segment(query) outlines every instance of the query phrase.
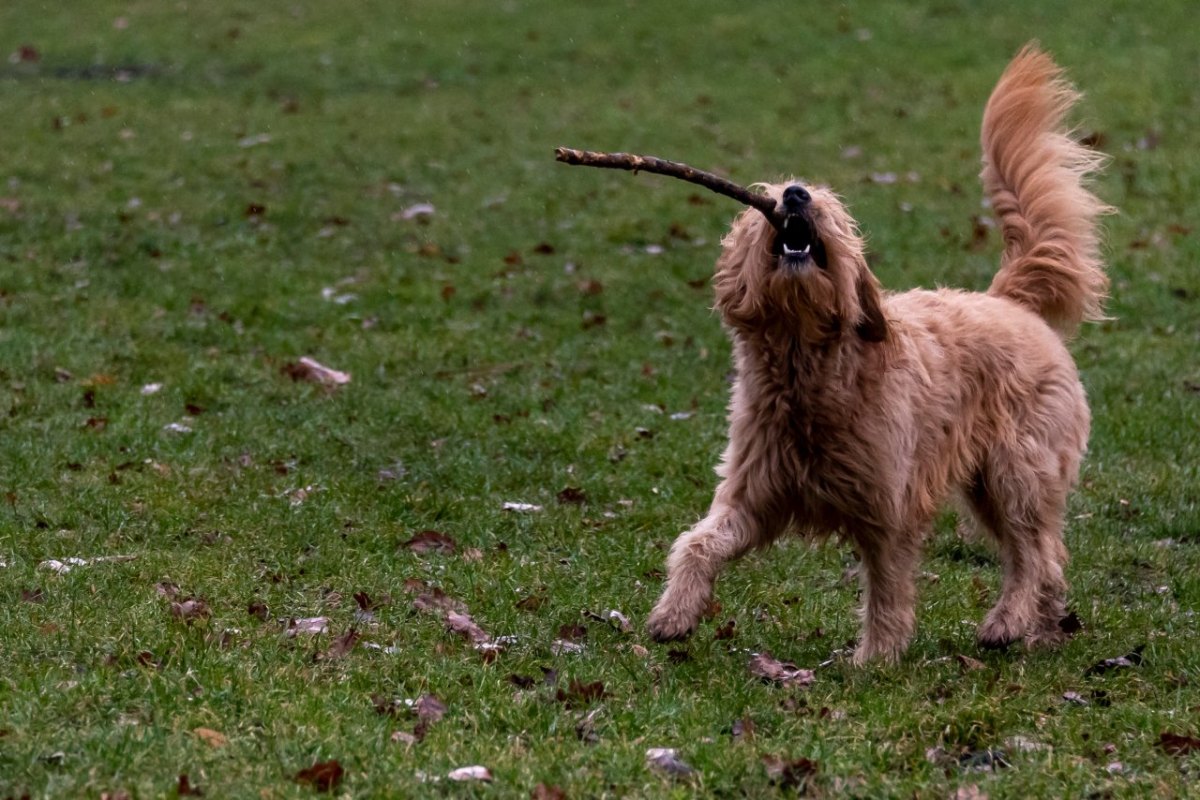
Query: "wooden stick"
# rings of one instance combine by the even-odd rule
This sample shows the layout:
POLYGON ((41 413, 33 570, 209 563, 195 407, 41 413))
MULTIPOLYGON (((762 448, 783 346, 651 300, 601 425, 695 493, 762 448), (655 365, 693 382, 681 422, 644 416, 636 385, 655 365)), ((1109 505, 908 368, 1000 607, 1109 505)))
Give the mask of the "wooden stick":
POLYGON ((759 194, 712 173, 694 168, 686 164, 653 157, 622 153, 607 153, 559 147, 555 150, 556 160, 567 164, 629 170, 635 172, 644 171, 676 178, 703 186, 714 192, 730 197, 763 213, 774 227, 779 228, 782 221, 776 211, 776 201, 765 195, 759 194))

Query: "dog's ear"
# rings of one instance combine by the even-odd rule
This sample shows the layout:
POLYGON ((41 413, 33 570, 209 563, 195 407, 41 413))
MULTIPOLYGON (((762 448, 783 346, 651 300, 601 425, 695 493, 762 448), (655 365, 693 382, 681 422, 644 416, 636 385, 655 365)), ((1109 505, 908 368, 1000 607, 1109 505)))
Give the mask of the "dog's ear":
POLYGON ((855 331, 860 338, 868 342, 883 342, 888 336, 888 324, 883 314, 880 288, 869 270, 863 268, 859 274, 857 282, 857 292, 861 315, 855 327, 855 331))

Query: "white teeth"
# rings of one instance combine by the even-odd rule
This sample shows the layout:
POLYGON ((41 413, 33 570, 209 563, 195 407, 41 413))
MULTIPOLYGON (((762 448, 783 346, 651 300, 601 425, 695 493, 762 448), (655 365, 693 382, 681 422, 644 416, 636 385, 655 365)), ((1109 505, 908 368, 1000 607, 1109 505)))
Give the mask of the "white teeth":
POLYGON ((793 249, 784 243, 782 248, 785 255, 797 255, 806 256, 810 253, 811 245, 807 245, 801 250, 793 249))

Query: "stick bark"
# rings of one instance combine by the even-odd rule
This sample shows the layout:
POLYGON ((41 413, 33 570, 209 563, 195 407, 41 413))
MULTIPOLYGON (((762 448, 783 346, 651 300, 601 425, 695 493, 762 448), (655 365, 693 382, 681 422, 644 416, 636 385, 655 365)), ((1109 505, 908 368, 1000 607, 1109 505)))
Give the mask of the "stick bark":
POLYGON ((650 156, 622 153, 608 153, 559 147, 555 151, 556 160, 567 164, 627 170, 634 172, 644 171, 676 178, 705 187, 712 191, 729 197, 758 210, 778 229, 782 222, 776 211, 776 201, 768 196, 757 193, 712 173, 697 169, 686 164, 650 156))

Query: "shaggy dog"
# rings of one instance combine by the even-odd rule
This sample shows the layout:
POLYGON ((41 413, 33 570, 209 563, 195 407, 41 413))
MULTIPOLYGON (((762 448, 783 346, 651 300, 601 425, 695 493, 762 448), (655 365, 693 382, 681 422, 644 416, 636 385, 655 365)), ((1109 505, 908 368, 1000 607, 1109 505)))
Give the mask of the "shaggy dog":
POLYGON ((1030 44, 1011 61, 986 106, 982 123, 983 185, 1003 229, 1004 251, 998 272, 986 294, 946 289, 886 294, 868 267, 858 226, 833 191, 792 181, 765 187, 784 220, 777 231, 757 209, 742 213, 723 241, 715 277, 716 306, 731 336, 736 369, 729 414, 729 441, 716 472, 721 478, 707 516, 675 541, 668 559, 666 588, 648 620, 649 633, 661 642, 691 634, 711 599, 715 577, 726 562, 791 530, 807 536, 839 535, 851 541, 861 559, 863 629, 853 663, 899 659, 915 630, 915 575, 922 544, 939 507, 958 494, 997 541, 1004 574, 999 598, 977 631, 982 647, 1050 643, 1061 639, 1065 600, 1063 524, 1066 502, 1087 445, 1090 417, 1083 387, 1065 343, 1083 320, 1100 318, 1107 282, 1100 261, 1096 217, 1108 210, 1085 186, 1104 158, 1071 140, 1062 121, 1078 97, 1051 58, 1030 44))

